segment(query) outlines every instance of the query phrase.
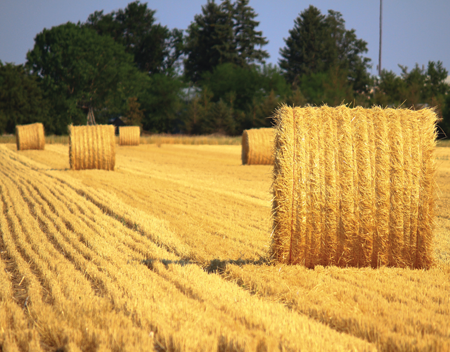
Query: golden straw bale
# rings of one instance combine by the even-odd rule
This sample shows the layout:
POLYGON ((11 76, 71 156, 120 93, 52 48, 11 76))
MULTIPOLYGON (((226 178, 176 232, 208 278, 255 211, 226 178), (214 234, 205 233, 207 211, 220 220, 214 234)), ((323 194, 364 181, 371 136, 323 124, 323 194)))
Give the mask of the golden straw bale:
POLYGON ((301 264, 311 268, 317 265, 328 265, 364 267, 369 266, 376 267, 383 266, 421 268, 428 268, 433 265, 432 248, 432 231, 434 200, 434 177, 436 166, 434 154, 436 133, 436 115, 433 110, 383 109, 379 108, 367 109, 342 106, 336 108, 324 107, 292 108, 283 105, 276 113, 275 154, 273 188, 273 233, 271 250, 274 261, 285 264, 301 264))
POLYGON ((138 126, 122 126, 124 127, 119 127, 119 144, 122 145, 139 145, 140 141, 140 127, 138 126))
POLYGON ((45 146, 45 138, 44 127, 42 123, 33 123, 35 124, 23 125, 16 125, 16 138, 17 150, 28 150, 32 149, 39 150, 44 150, 45 146))
POLYGON ((275 134, 275 130, 272 128, 260 128, 258 129, 243 130, 242 141, 242 152, 241 156, 243 165, 273 165, 273 146, 275 134))
POLYGON ((115 162, 115 142, 114 125, 78 126, 71 126, 69 128, 69 156, 70 166, 72 170, 94 169, 114 170, 115 162))

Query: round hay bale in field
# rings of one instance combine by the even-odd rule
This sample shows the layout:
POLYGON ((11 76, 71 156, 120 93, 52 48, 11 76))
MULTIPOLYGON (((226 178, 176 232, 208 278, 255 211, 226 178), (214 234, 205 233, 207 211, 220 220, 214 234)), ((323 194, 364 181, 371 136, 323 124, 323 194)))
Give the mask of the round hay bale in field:
POLYGON ((242 152, 241 157, 243 165, 272 165, 274 160, 273 155, 273 147, 275 134, 275 130, 272 128, 261 128, 257 129, 243 130, 242 141, 242 152))
POLYGON ((127 145, 136 146, 140 144, 140 127, 138 126, 121 126, 123 127, 119 127, 119 144, 122 145, 127 145))
POLYGON ((35 124, 21 125, 16 125, 16 138, 17 150, 32 150, 30 149, 39 150, 44 150, 45 146, 45 138, 44 127, 42 123, 33 123, 35 124))
POLYGON ((71 170, 93 169, 114 170, 115 164, 115 142, 114 125, 76 126, 70 125, 69 128, 69 158, 71 170))
POLYGON ((418 268, 429 268, 433 265, 432 244, 432 226, 433 220, 435 159, 434 155, 437 117, 433 110, 383 109, 379 108, 317 107, 293 108, 283 106, 276 113, 276 126, 273 192, 273 239, 271 248, 274 261, 287 264, 301 264, 311 268, 317 265, 327 265, 363 267, 370 266, 375 267, 384 266, 418 268))

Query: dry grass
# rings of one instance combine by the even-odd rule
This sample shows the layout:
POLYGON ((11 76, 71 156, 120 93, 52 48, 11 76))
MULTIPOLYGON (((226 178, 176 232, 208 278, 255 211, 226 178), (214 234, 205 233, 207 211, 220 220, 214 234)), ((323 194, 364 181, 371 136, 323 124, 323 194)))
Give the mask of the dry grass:
POLYGON ((71 125, 69 128, 70 132, 69 139, 69 155, 70 167, 74 170, 93 169, 114 170, 115 162, 115 145, 114 126, 110 125, 82 126, 75 126, 71 125))
MULTIPOLYGON (((140 144, 155 144, 159 145, 168 144, 199 145, 241 145, 241 137, 236 137, 217 135, 190 136, 186 135, 176 135, 157 134, 153 135, 140 136, 140 144)), ((46 144, 69 144, 69 136, 60 136, 52 135, 46 137, 46 144)), ((11 135, 0 135, 0 144, 15 143, 15 136, 11 135)), ((116 144, 119 144, 119 137, 116 137, 116 144)))
POLYGON ((267 265, 262 259, 269 250, 271 226, 271 198, 272 166, 256 165, 250 168, 241 166, 241 146, 143 145, 131 148, 118 148, 116 155, 116 172, 105 175, 104 171, 77 172, 69 169, 68 145, 47 145, 45 151, 25 151, 17 154, 15 144, 0 145, 0 283, 0 346, 5 350, 165 350, 169 351, 204 350, 254 351, 273 350, 316 350, 445 351, 450 349, 449 313, 450 251, 450 161, 448 148, 437 148, 438 171, 436 180, 438 189, 435 236, 435 267, 429 270, 413 270, 406 268, 346 268, 316 266, 314 271, 301 266, 267 265))
POLYGON ((273 165, 274 155, 273 149, 275 130, 272 128, 261 128, 259 129, 243 130, 242 141, 242 153, 241 157, 243 165, 273 165))
POLYGON ((109 192, 87 187, 69 175, 81 174, 70 171, 46 170, 43 166, 0 146, 1 177, 0 226, 2 233, 0 242, 2 277, 0 316, 0 344, 3 350, 98 350, 145 351, 151 350, 196 351, 227 350, 231 351, 288 350, 349 350, 374 351, 375 347, 364 340, 340 333, 303 315, 292 312, 282 304, 258 299, 235 284, 222 279, 219 275, 208 274, 195 264, 185 264, 189 254, 179 237, 166 227, 165 222, 125 204, 109 192), (141 263, 146 260, 148 268, 141 263))
POLYGON ((435 146, 435 126, 436 116, 432 110, 412 111, 408 110, 348 108, 343 106, 337 108, 323 107, 291 108, 284 106, 277 113, 277 131, 273 191, 274 197, 273 210, 274 218, 272 251, 275 262, 286 264, 301 264, 311 268, 317 265, 335 265, 343 267, 386 266, 420 268, 430 268, 432 264, 432 230, 434 202, 435 146))
POLYGON ((44 150, 45 146, 45 138, 44 127, 42 123, 33 123, 35 124, 23 125, 16 125, 16 138, 17 150, 29 150, 33 149, 38 150, 44 150))
POLYGON ((119 127, 119 144, 122 145, 133 145, 131 146, 139 145, 140 141, 140 136, 141 132, 139 126, 121 126, 123 127, 119 127))

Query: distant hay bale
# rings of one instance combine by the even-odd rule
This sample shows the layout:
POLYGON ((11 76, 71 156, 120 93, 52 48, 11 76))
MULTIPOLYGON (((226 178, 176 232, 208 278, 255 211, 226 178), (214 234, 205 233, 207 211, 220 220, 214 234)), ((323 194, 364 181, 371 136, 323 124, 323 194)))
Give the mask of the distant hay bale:
POLYGON ((363 267, 370 266, 375 267, 384 266, 418 268, 428 268, 433 265, 432 246, 432 232, 434 197, 436 114, 430 109, 415 111, 404 109, 371 109, 340 107, 316 107, 294 108, 283 106, 276 113, 276 125, 273 194, 273 239, 271 248, 274 261, 286 264, 300 264, 312 268, 317 265, 327 265, 363 267))
POLYGON ((113 125, 75 126, 71 125, 69 128, 69 158, 71 170, 93 169, 114 170, 115 164, 115 128, 113 125))
POLYGON ((119 144, 121 145, 125 145, 136 146, 140 144, 140 127, 138 126, 121 126, 123 127, 119 127, 119 144))
POLYGON ((258 129, 243 130, 242 141, 242 154, 241 156, 243 165, 273 165, 273 147, 275 134, 275 130, 272 128, 260 128, 258 129))
POLYGON ((21 125, 16 125, 16 138, 17 150, 32 150, 30 149, 39 150, 44 150, 45 146, 45 138, 44 127, 42 123, 33 123, 35 124, 21 125))

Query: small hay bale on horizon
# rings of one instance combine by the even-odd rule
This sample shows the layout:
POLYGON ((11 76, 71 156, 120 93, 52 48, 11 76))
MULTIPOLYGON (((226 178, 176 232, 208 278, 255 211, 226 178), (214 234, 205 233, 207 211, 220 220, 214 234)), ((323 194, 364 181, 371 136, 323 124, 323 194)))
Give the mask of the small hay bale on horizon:
POLYGON ((124 146, 122 145, 137 146, 140 144, 140 136, 141 132, 139 126, 122 126, 120 127, 119 128, 119 145, 124 146))
POLYGON ((16 140, 17 150, 45 150, 45 134, 44 127, 42 123, 32 123, 34 124, 22 125, 16 125, 16 140))
POLYGON ((95 169, 114 170, 115 164, 115 127, 111 125, 77 126, 69 125, 69 159, 71 170, 95 169))
POLYGON ((435 176, 436 116, 433 110, 383 109, 379 108, 367 109, 342 106, 335 108, 325 106, 321 107, 291 108, 283 105, 276 113, 275 161, 273 187, 273 239, 271 247, 272 257, 275 262, 286 264, 299 264, 311 268, 317 265, 335 265, 341 267, 378 267, 383 266, 421 269, 433 266, 432 229, 434 214, 435 176))
POLYGON ((260 128, 258 129, 254 129, 244 130, 242 136, 242 150, 241 157, 243 165, 273 165, 274 160, 273 149, 275 134, 275 128, 260 128))

